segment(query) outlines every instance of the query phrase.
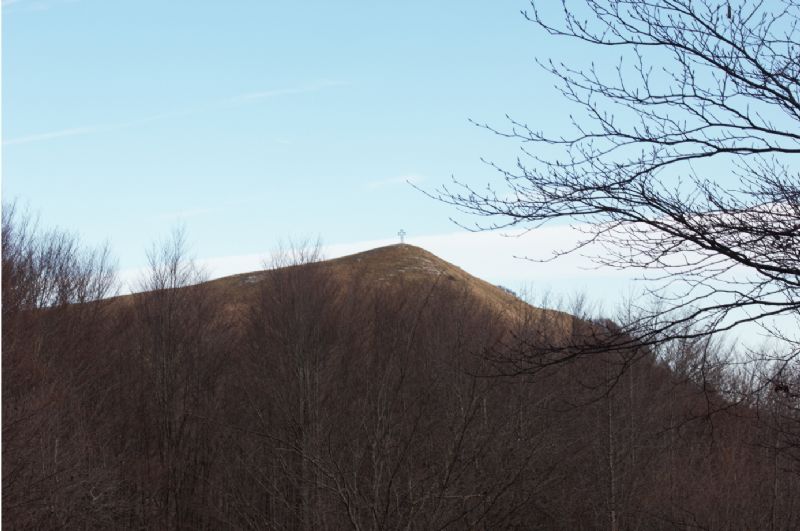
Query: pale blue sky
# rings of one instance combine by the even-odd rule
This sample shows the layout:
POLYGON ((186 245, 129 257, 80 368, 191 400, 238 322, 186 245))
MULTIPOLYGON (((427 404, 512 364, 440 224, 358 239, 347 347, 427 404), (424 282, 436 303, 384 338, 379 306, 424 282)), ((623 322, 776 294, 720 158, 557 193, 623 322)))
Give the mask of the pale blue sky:
POLYGON ((327 243, 344 243, 393 237, 402 226, 412 237, 458 230, 448 219, 455 211, 428 199, 404 183, 409 178, 430 189, 454 176, 476 183, 493 178, 479 157, 512 162, 517 147, 469 124, 468 119, 501 123, 506 112, 523 113, 527 118, 550 123, 564 118, 551 81, 533 63, 534 57, 554 45, 520 15, 527 2, 354 2, 15 0, 3 3, 3 197, 21 199, 43 214, 44 221, 79 231, 88 241, 111 240, 124 269, 141 263, 146 245, 183 219, 201 257, 261 252, 282 238, 320 234, 327 243))
MULTIPOLYGON (((626 272, 596 271, 588 260, 575 256, 545 265, 516 260, 515 255, 542 257, 576 239, 566 226, 541 229, 516 240, 489 234, 467 235, 449 219, 471 220, 412 188, 407 179, 431 191, 454 177, 479 187, 497 178, 480 157, 511 167, 521 147, 470 124, 469 119, 503 126, 506 113, 552 134, 568 131, 570 110, 548 76, 535 63, 536 58, 586 64, 609 52, 549 36, 521 17, 528 1, 355 1, 179 0, 3 0, 2 45, 2 190, 5 201, 15 199, 41 214, 43 223, 75 231, 90 245, 110 241, 124 280, 133 282, 145 262, 145 250, 179 223, 185 224, 196 257, 216 276, 256 269, 281 240, 322 237, 329 257, 396 242, 398 229, 406 229, 407 239, 492 282, 568 297, 582 291, 611 314, 616 304, 639 289, 626 272)), ((558 2, 543 2, 547 9, 558 9, 558 2)))
POLYGON ((44 223, 77 231, 88 244, 109 240, 126 279, 145 263, 145 250, 178 223, 184 222, 197 257, 210 265, 212 276, 250 270, 281 240, 320 236, 334 255, 395 242, 400 227, 408 233, 407 241, 423 246, 475 274, 516 289, 524 284, 568 294, 583 291, 609 306, 629 287, 624 275, 587 270, 588 263, 574 258, 549 267, 514 260, 514 255, 542 256, 570 238, 560 230, 538 232, 521 241, 465 236, 448 218, 468 219, 408 186, 408 179, 429 190, 448 182, 451 176, 479 186, 497 178, 480 157, 511 166, 520 146, 471 125, 467 119, 503 125, 506 112, 552 133, 566 125, 569 112, 550 79, 534 62, 535 57, 569 61, 594 59, 598 51, 575 48, 571 41, 550 38, 520 15, 527 1, 377 2, 199 1, 7 0, 3 2, 3 194, 40 212, 44 223))

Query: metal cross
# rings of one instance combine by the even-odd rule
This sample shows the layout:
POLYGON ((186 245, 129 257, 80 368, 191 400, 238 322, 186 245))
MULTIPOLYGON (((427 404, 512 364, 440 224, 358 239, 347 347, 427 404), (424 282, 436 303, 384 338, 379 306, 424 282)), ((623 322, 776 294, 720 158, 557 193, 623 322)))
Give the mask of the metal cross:
POLYGON ((406 234, 406 232, 402 229, 397 233, 400 238, 400 243, 403 244, 404 242, 404 238, 406 234))

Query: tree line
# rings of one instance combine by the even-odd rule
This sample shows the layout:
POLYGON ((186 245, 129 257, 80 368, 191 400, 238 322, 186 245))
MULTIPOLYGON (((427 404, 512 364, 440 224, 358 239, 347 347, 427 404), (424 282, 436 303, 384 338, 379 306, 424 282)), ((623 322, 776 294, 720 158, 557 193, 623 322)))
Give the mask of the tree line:
POLYGON ((798 527, 798 418, 794 388, 798 375, 785 366, 778 386, 771 366, 737 366, 707 337, 602 351, 514 372, 518 352, 547 358, 556 349, 618 334, 613 321, 528 308, 509 317, 445 278, 375 284, 354 263, 348 276, 332 271, 312 248, 282 255, 236 298, 218 291, 189 258, 180 232, 152 248, 139 293, 115 298, 113 264, 106 249, 91 250, 63 230, 43 231, 14 207, 5 208, 2 229, 3 369, 2 523, 15 528, 280 529, 786 529, 798 527))

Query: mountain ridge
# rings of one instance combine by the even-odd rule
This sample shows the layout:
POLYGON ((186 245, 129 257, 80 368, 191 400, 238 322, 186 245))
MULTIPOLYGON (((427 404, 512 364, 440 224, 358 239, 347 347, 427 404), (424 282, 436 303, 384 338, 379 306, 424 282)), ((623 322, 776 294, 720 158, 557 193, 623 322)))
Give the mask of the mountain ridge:
POLYGON ((225 295, 238 299, 246 297, 253 287, 276 271, 289 268, 321 268, 340 280, 351 282, 358 280, 377 286, 434 284, 443 282, 454 288, 465 290, 492 309, 517 322, 531 312, 545 312, 563 326, 571 322, 574 317, 562 311, 534 307, 505 288, 495 285, 468 272, 421 247, 403 243, 379 247, 344 256, 296 264, 281 265, 259 271, 252 271, 214 279, 203 283, 225 295))

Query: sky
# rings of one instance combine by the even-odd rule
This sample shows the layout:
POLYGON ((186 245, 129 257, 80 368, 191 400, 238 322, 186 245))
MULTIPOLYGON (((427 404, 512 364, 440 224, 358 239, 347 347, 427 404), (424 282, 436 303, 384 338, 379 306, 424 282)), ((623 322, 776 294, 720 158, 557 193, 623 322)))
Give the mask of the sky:
POLYGON ((179 224, 185 227, 195 255, 213 277, 256 269, 281 242, 320 238, 331 257, 398 242, 398 230, 405 230, 407 243, 418 245, 480 277, 518 291, 554 292, 568 298, 582 292, 608 309, 636 290, 631 274, 599 270, 579 255, 542 265, 519 257, 543 258, 576 237, 567 226, 551 227, 524 234, 471 233, 459 227, 479 221, 425 195, 456 179, 480 188, 499 179, 482 159, 510 168, 521 146, 475 126, 470 120, 503 127, 506 114, 555 134, 564 129, 571 110, 553 86, 554 80, 535 64, 536 58, 573 62, 596 56, 572 41, 551 38, 519 14, 530 5, 524 1, 397 2, 323 1, 4 0, 2 14, 2 191, 4 201, 17 201, 40 213, 43 223, 74 231, 88 244, 111 243, 123 280, 133 286, 146 262, 145 250, 179 224))

